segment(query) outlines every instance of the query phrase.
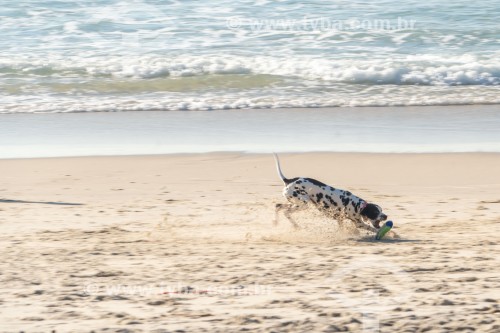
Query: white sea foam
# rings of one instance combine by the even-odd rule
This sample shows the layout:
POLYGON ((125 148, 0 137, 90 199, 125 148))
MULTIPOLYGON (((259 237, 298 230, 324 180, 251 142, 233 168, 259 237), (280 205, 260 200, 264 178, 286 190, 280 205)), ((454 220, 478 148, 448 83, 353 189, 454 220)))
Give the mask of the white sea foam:
POLYGON ((104 75, 145 79, 170 76, 177 77, 218 74, 263 74, 347 83, 374 84, 476 85, 500 85, 500 53, 495 57, 482 59, 469 55, 452 58, 431 55, 409 56, 397 59, 329 59, 301 56, 283 58, 264 56, 196 56, 184 55, 175 57, 153 56, 98 57, 92 58, 71 57, 47 60, 34 57, 27 57, 23 59, 7 57, 0 58, 0 68, 5 71, 12 70, 27 74, 44 69, 57 71, 56 76, 62 73, 83 72, 91 76, 100 76, 104 75))
POLYGON ((156 55, 145 55, 136 57, 54 58, 50 60, 28 57, 0 58, 0 78, 3 82, 1 113, 24 112, 60 112, 153 110, 203 110, 237 108, 318 107, 333 106, 361 106, 493 104, 500 103, 500 61, 494 57, 490 59, 467 55, 450 59, 433 55, 409 56, 395 60, 373 59, 326 59, 304 56, 297 56, 286 59, 268 56, 188 56, 164 57, 156 55))
POLYGON ((23 96, 12 96, 5 98, 2 102, 0 113, 48 113, 71 112, 102 112, 158 110, 165 111, 194 110, 247 109, 278 108, 350 107, 357 106, 408 106, 431 105, 460 105, 483 104, 500 104, 500 95, 497 90, 483 90, 480 95, 475 89, 458 91, 440 95, 436 92, 431 95, 423 89, 411 95, 392 89, 395 94, 364 94, 360 93, 356 96, 349 92, 330 96, 326 94, 319 95, 312 99, 310 95, 297 96, 271 91, 266 94, 264 91, 248 96, 242 93, 212 94, 214 93, 152 94, 139 97, 135 96, 113 96, 98 95, 82 97, 78 95, 69 97, 45 95, 39 95, 35 98, 27 98, 23 96))

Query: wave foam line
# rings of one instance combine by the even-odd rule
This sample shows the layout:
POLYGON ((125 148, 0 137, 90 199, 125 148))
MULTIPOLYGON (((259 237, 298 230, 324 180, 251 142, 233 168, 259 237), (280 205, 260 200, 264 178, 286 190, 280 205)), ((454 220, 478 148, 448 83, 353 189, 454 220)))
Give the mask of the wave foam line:
POLYGON ((444 56, 421 55, 423 56, 410 56, 396 60, 374 59, 323 59, 302 57, 288 58, 285 62, 282 58, 268 57, 209 56, 205 57, 181 56, 174 58, 166 58, 158 56, 123 57, 86 59, 80 58, 60 59, 48 61, 41 59, 27 59, 19 60, 0 58, 0 75, 16 74, 42 76, 80 75, 97 77, 104 76, 144 79, 163 77, 178 77, 208 75, 241 74, 266 74, 305 79, 358 84, 433 85, 500 85, 500 56, 481 59, 475 56, 466 55, 450 59, 444 56))

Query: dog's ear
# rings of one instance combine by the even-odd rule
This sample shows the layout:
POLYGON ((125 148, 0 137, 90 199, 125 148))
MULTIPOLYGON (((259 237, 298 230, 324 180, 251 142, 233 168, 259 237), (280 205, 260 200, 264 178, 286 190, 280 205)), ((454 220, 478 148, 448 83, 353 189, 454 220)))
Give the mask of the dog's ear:
POLYGON ((361 215, 362 215, 372 220, 376 220, 378 217, 380 213, 380 211, 378 207, 375 205, 370 203, 365 206, 365 208, 361 211, 361 215))

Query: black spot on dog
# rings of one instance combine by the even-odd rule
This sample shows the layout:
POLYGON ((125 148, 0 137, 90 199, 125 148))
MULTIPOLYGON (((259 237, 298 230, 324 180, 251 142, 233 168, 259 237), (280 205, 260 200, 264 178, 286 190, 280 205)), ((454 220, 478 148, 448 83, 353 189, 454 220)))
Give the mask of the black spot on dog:
POLYGON ((286 185, 287 185, 296 181, 301 178, 297 177, 295 178, 289 179, 285 179, 284 181, 286 185))
POLYGON ((298 193, 297 192, 293 192, 293 196, 296 197, 298 196, 298 193))
POLYGON ((318 193, 319 194, 316 194, 317 199, 318 203, 323 197, 323 194, 322 193, 318 193))
POLYGON ((341 195, 341 200, 345 208, 346 207, 349 205, 350 201, 350 199, 346 197, 342 196, 341 195))
POLYGON ((347 191, 345 193, 347 196, 351 196, 353 194, 351 192, 347 191))
POLYGON ((330 191, 335 191, 335 188, 334 188, 330 186, 329 187, 330 191))
POLYGON ((306 178, 304 179, 315 185, 321 188, 322 187, 326 187, 327 185, 321 182, 311 178, 306 178))

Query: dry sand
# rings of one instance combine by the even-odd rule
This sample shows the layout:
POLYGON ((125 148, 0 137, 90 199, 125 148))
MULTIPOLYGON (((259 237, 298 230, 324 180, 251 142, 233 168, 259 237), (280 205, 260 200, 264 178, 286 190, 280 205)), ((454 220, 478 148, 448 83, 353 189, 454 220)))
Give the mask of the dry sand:
POLYGON ((351 230, 339 230, 335 223, 314 212, 297 214, 302 229, 294 231, 283 216, 276 228, 272 224, 275 203, 283 202, 282 189, 271 155, 234 154, 187 155, 0 160, 0 204, 1 248, 0 279, 0 332, 49 332, 131 332, 148 331, 223 332, 248 331, 300 332, 375 331, 378 324, 381 332, 500 332, 500 245, 500 154, 287 154, 281 156, 284 173, 288 176, 308 176, 352 192, 385 208, 402 238, 374 242, 371 237, 351 230))

